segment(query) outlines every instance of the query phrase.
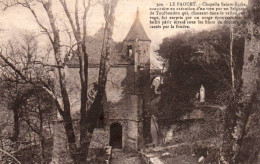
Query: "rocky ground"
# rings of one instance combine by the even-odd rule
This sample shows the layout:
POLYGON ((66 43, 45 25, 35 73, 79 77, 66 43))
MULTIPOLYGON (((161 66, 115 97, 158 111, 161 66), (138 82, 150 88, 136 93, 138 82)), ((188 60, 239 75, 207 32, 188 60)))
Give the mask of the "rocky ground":
POLYGON ((136 153, 125 153, 120 150, 114 149, 112 151, 112 157, 111 164, 144 164, 144 163, 140 155, 136 153))
POLYGON ((144 150, 144 154, 146 154, 146 156, 149 156, 151 161, 157 164, 157 163, 164 164, 195 164, 199 163, 196 157, 186 151, 191 148, 189 148, 189 145, 183 144, 178 144, 174 145, 171 145, 162 147, 162 146, 157 147, 153 148, 149 148, 144 150))
MULTIPOLYGON (((153 151, 149 153, 147 152, 146 154, 151 157, 151 159, 150 157, 151 162, 158 164, 199 164, 196 157, 192 157, 191 155, 176 155, 178 156, 173 155, 171 149, 176 147, 169 147, 165 148, 159 147, 161 148, 155 148, 154 151, 153 151)), ((145 164, 145 163, 141 157, 140 154, 136 153, 130 153, 122 152, 122 150, 113 149, 112 152, 112 157, 111 164, 145 164)))

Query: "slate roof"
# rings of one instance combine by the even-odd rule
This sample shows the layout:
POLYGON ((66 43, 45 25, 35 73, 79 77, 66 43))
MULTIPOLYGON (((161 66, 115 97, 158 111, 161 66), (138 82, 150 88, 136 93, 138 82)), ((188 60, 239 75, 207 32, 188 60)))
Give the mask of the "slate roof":
MULTIPOLYGON (((92 36, 88 36, 87 39, 86 47, 88 55, 89 67, 94 67, 99 66, 100 62, 101 52, 103 40, 104 31, 104 27, 102 27, 92 36)), ((143 27, 139 18, 139 11, 137 10, 136 18, 127 35, 124 41, 135 41, 137 37, 139 40, 146 41, 151 41, 148 37, 143 27)), ((132 63, 132 61, 128 61, 130 60, 123 57, 125 56, 121 54, 122 52, 123 46, 122 42, 118 43, 112 41, 112 52, 110 58, 110 62, 111 66, 127 65, 132 63)), ((79 60, 78 56, 74 54, 65 64, 69 67, 79 67, 79 60)))
MULTIPOLYGON (((99 66, 100 62, 101 53, 103 40, 104 28, 105 27, 101 27, 93 36, 87 36, 86 47, 88 55, 89 67, 92 67, 99 66)), ((110 61, 111 65, 122 65, 129 64, 129 62, 127 60, 123 58, 121 54, 122 50, 122 43, 117 43, 113 41, 112 44, 112 52, 110 57, 110 61)), ((71 58, 66 62, 66 65, 69 67, 79 67, 79 59, 77 55, 75 54, 73 54, 71 58)))
POLYGON ((139 10, 137 10, 136 18, 127 35, 125 39, 123 40, 126 41, 134 41, 138 38, 139 40, 146 41, 151 41, 148 37, 145 31, 139 18, 139 10))

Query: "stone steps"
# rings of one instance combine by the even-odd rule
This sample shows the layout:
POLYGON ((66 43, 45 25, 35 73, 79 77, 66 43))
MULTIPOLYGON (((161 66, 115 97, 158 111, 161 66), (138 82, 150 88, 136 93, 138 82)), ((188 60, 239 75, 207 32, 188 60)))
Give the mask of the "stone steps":
POLYGON ((136 153, 126 153, 119 149, 113 149, 112 152, 111 164, 144 164, 140 155, 136 153))

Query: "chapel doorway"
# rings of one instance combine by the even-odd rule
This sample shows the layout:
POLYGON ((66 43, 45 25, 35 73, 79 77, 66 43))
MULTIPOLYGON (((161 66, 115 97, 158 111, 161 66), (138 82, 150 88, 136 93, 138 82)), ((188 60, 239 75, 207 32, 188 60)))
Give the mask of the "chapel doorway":
POLYGON ((113 123, 115 124, 111 124, 110 129, 110 140, 109 145, 112 146, 113 149, 122 149, 122 126, 118 123, 113 123))

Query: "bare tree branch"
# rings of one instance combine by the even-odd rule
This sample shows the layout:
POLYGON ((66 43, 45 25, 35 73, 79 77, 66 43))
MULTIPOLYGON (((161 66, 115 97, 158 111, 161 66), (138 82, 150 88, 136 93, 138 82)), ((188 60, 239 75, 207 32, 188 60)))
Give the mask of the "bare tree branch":
POLYGON ((20 164, 22 163, 18 160, 16 160, 18 159, 14 157, 14 156, 7 152, 1 149, 0 150, 1 152, 7 155, 13 159, 19 164, 20 164))

